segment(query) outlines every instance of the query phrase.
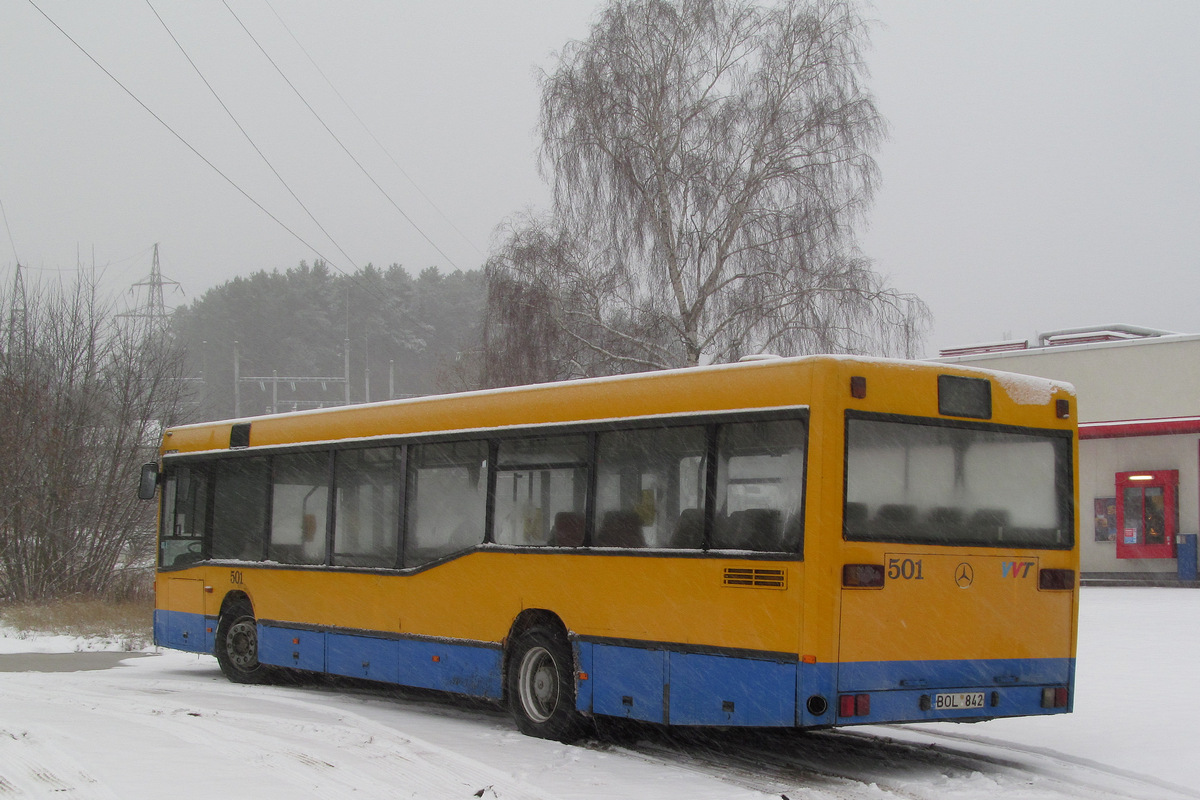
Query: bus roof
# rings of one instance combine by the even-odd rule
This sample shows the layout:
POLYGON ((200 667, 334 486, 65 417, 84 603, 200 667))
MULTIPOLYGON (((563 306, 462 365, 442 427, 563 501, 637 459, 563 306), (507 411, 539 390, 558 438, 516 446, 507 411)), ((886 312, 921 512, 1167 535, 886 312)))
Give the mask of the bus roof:
POLYGON ((253 446, 342 441, 421 433, 491 430, 538 424, 565 424, 635 417, 673 416, 800 407, 811 404, 817 377, 853 368, 866 373, 951 374, 988 377, 1004 388, 1009 399, 1017 405, 1046 404, 1056 392, 1073 395, 1073 387, 1062 382, 966 366, 847 355, 824 355, 793 358, 778 358, 511 387, 349 405, 176 426, 164 432, 163 454, 230 449, 230 431, 236 426, 253 425, 253 446))

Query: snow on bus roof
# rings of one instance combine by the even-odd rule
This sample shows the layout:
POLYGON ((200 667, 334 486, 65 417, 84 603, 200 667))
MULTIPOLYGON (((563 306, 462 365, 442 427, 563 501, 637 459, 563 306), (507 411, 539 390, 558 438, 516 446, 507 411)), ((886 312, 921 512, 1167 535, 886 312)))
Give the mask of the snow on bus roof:
MULTIPOLYGON (((299 447, 307 448, 324 445, 351 445, 382 440, 395 441, 397 434, 390 432, 375 435, 332 439, 308 440, 278 444, 256 446, 254 450, 278 450, 299 447)), ((673 420, 695 417, 701 419, 713 418, 714 411, 709 410, 661 413, 631 416, 588 418, 585 424, 598 426, 632 421, 644 421, 666 418, 673 420)), ((523 422, 509 424, 478 427, 443 429, 428 432, 439 437, 452 437, 466 435, 479 438, 486 438, 486 434, 527 429, 531 426, 523 422)), ((810 410, 808 403, 782 406, 758 406, 724 409, 720 413, 738 413, 765 414, 810 410)), ((191 457, 215 452, 226 453, 227 449, 222 447, 214 450, 191 450, 184 452, 167 452, 162 455, 168 458, 191 457)), ((578 419, 537 424, 538 429, 576 428, 581 424, 578 419)), ((200 423, 189 426, 180 426, 174 430, 190 427, 201 427, 221 423, 200 423)), ((249 418, 245 421, 267 419, 268 415, 249 418)))

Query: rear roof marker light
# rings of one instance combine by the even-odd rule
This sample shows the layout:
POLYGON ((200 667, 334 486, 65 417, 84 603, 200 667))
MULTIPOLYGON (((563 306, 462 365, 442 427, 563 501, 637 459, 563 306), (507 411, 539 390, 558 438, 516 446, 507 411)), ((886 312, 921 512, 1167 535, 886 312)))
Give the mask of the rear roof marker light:
POLYGON ((992 409, 991 384, 988 379, 943 374, 938 376, 938 401, 939 413, 944 416, 953 416, 980 419, 992 419, 992 409))

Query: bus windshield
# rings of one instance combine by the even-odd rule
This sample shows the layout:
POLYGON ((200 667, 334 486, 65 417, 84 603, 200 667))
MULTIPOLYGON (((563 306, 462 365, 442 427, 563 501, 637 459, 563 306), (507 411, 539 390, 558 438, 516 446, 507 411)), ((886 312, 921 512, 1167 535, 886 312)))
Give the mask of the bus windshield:
POLYGON ((847 421, 844 533, 847 540, 912 543, 1069 549, 1073 544, 1072 478, 1070 472, 1070 439, 1061 435, 1000 429, 994 426, 956 426, 903 420, 850 417, 847 421))

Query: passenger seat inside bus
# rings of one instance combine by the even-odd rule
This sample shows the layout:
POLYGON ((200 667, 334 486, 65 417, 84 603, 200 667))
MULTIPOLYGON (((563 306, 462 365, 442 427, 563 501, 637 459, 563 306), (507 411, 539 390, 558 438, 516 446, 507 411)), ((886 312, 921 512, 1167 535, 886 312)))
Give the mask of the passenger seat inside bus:
POLYGON ((703 545, 703 510, 696 508, 689 508, 681 510, 673 532, 669 546, 674 549, 701 549, 703 545))
POLYGON ((963 509, 955 507, 935 507, 929 511, 926 520, 930 535, 940 539, 952 540, 957 532, 962 529, 964 520, 963 509))
POLYGON ((908 504, 884 504, 879 508, 874 519, 875 535, 885 538, 904 538, 911 537, 916 531, 916 523, 917 515, 915 506, 908 504))
POLYGON ((577 512, 558 512, 555 516, 551 532, 550 545, 560 547, 582 547, 584 540, 584 531, 585 525, 583 515, 577 512))
POLYGON ((971 534, 975 537, 1003 541, 1004 532, 1006 528, 1010 527, 1010 521, 1009 512, 1005 509, 979 509, 973 513, 968 523, 971 534))
POLYGON ((637 512, 629 510, 606 511, 601 525, 597 533, 595 545, 599 547, 642 548, 646 547, 642 529, 641 519, 637 512))
POLYGON ((866 503, 856 502, 846 502, 844 513, 844 535, 851 540, 861 540, 867 537, 868 531, 869 508, 866 503))
POLYGON ((733 512, 727 519, 719 521, 714 535, 714 548, 721 549, 747 550, 762 552, 775 552, 780 549, 782 526, 781 512, 777 509, 763 508, 754 508, 733 512))

